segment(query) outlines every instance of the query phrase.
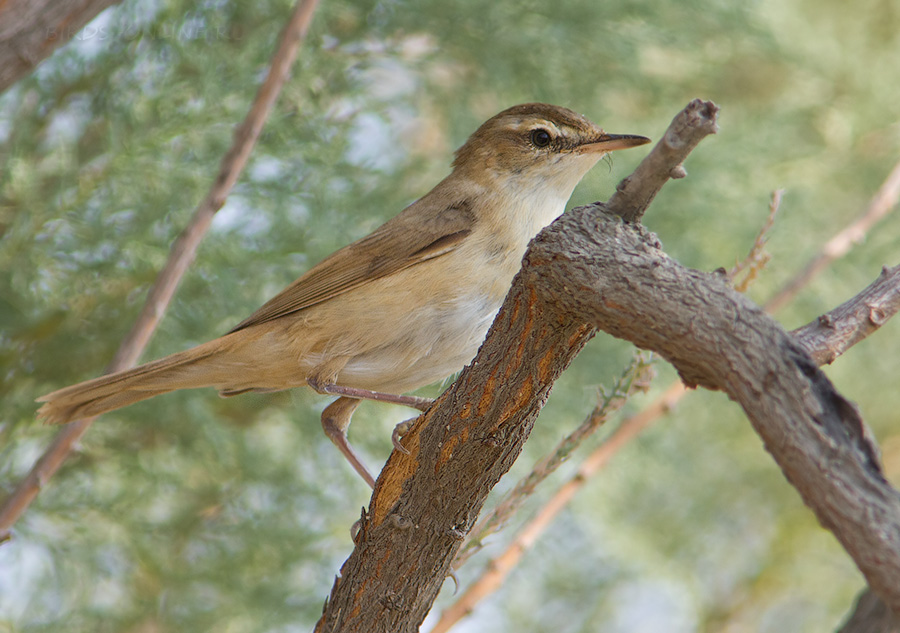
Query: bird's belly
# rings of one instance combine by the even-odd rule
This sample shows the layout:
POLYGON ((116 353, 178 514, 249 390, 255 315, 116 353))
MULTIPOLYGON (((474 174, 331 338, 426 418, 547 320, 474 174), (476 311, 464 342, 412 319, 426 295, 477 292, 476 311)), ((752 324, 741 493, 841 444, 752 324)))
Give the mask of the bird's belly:
POLYGON ((400 393, 442 380, 459 370, 474 357, 499 307, 499 302, 487 296, 466 296, 438 304, 422 306, 409 312, 400 322, 387 327, 390 332, 377 347, 351 357, 337 377, 340 384, 383 392, 400 393))
POLYGON ((471 238, 457 250, 392 275, 369 282, 366 286, 339 296, 309 310, 302 322, 298 321, 294 337, 303 343, 299 356, 305 375, 346 386, 392 393, 403 393, 447 378, 473 359, 509 289, 511 281, 521 262, 521 249, 506 247, 495 249, 471 238))

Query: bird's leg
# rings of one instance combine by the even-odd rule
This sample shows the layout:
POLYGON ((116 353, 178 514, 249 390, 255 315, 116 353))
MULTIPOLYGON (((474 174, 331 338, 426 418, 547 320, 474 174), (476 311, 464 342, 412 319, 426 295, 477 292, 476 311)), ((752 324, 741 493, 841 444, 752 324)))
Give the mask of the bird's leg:
POLYGON ((347 438, 347 429, 350 423, 351 416, 360 403, 359 399, 347 397, 340 397, 328 406, 322 413, 321 421, 324 432, 341 452, 351 465, 366 482, 370 487, 374 488, 375 480, 350 444, 347 438))
MULTIPOLYGON (((434 403, 434 399, 422 397, 386 393, 339 385, 310 376, 307 380, 308 385, 320 394, 341 396, 323 411, 321 421, 326 434, 365 481, 374 488, 374 479, 365 467, 356 452, 348 442, 346 432, 353 412, 363 399, 402 405, 425 411, 434 403)), ((401 437, 408 432, 415 418, 397 424, 391 435, 393 446, 405 455, 410 453, 400 442, 401 437)))
POLYGON ((333 383, 321 381, 315 378, 307 378, 307 384, 320 394, 341 396, 349 398, 370 400, 402 405, 425 411, 434 403, 435 399, 415 396, 386 393, 339 385, 333 383))
POLYGON ((392 432, 391 438, 393 446, 402 453, 409 455, 410 451, 401 444, 402 437, 408 433, 417 418, 410 418, 396 425, 392 432))

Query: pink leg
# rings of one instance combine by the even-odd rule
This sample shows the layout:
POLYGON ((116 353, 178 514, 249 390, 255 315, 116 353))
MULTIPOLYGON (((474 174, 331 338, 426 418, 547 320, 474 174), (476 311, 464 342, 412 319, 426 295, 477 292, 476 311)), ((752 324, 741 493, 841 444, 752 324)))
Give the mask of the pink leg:
POLYGON ((321 394, 342 396, 350 398, 370 400, 408 406, 425 412, 433 403, 435 399, 406 395, 392 394, 338 385, 333 383, 322 383, 314 378, 310 378, 306 381, 312 389, 321 394))
POLYGON ((360 400, 347 397, 340 397, 328 406, 322 413, 321 420, 324 432, 341 452, 351 465, 366 482, 370 487, 374 488, 375 480, 348 441, 346 433, 352 414, 360 403, 360 400))

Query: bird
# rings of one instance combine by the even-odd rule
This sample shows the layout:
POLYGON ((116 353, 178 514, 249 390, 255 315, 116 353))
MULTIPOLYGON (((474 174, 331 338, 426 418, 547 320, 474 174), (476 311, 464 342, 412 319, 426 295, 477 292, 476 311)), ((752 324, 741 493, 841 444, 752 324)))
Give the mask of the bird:
MULTIPOLYGON (((174 390, 213 387, 223 396, 309 386, 319 393, 339 396, 321 414, 324 432, 367 483, 374 488, 375 480, 346 438, 351 416, 363 399, 382 400, 426 410, 432 400, 402 394, 448 378, 472 360, 511 285, 530 239, 565 211, 565 205, 582 177, 607 153, 650 143, 647 137, 631 134, 610 134, 584 116, 564 107, 541 103, 527 103, 507 108, 481 125, 455 153, 451 173, 426 194, 370 234, 332 253, 220 338, 154 361, 57 390, 39 398, 38 417, 49 423, 64 423, 105 413, 174 390)), ((395 434, 394 444, 405 451, 395 434)))

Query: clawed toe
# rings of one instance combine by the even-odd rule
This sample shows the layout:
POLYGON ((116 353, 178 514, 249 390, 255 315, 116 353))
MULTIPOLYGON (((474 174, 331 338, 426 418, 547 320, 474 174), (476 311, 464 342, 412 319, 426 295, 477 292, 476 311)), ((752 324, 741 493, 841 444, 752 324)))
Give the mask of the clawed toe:
POLYGON ((391 439, 394 447, 403 454, 409 455, 410 451, 401 444, 402 437, 408 433, 412 426, 414 419, 410 419, 396 425, 392 433, 391 439))

